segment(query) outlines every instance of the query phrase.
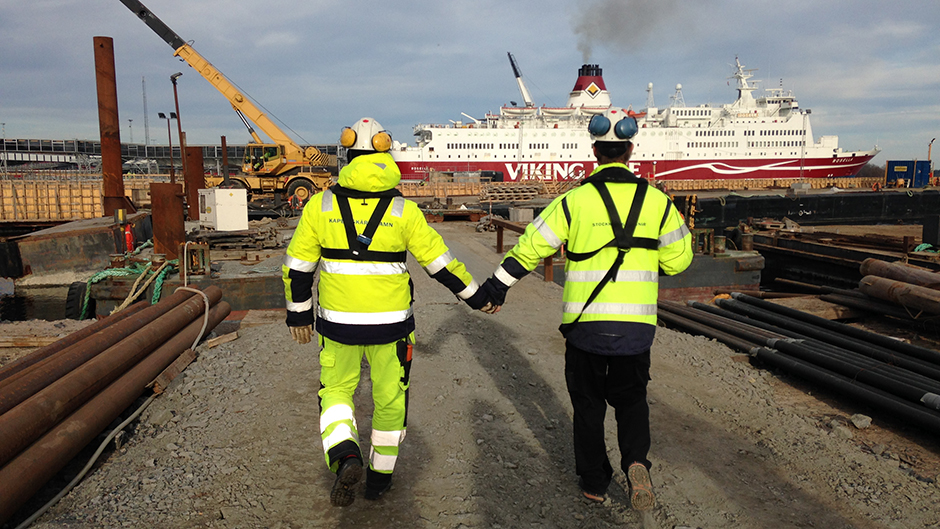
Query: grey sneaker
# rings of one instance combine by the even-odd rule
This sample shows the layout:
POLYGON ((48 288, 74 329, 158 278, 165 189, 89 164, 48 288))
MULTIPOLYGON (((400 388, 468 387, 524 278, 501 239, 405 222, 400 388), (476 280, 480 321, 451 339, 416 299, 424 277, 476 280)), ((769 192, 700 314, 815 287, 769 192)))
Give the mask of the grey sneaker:
POLYGON ((337 471, 337 477, 330 494, 331 505, 343 507, 351 505, 355 498, 355 488, 361 479, 363 471, 363 467, 361 459, 353 456, 349 456, 343 461, 337 471))

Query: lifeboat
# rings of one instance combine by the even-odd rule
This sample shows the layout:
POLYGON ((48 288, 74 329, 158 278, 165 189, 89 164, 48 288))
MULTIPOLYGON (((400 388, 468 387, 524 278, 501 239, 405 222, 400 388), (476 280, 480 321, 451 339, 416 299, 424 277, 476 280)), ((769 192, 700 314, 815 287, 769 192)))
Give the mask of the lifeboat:
POLYGON ((537 109, 534 107, 501 107, 501 114, 506 115, 515 116, 519 116, 534 115, 537 109))
POLYGON ((576 109, 573 107, 547 107, 543 106, 541 109, 542 114, 546 115, 555 116, 562 116, 571 115, 575 113, 576 109))
POLYGON ((581 106, 580 109, 582 113, 592 115, 601 114, 609 108, 609 106, 595 107, 581 106))

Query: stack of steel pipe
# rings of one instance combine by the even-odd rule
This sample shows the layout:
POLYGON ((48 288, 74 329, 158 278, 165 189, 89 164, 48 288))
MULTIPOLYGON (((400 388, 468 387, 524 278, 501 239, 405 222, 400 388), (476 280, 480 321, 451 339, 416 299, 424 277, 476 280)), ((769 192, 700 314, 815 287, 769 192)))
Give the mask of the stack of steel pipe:
POLYGON ((18 363, 17 368, 0 371, 0 524, 4 523, 50 479, 138 398, 146 391, 146 387, 183 352, 210 331, 230 313, 230 305, 221 301, 222 293, 218 287, 210 286, 203 291, 209 306, 208 313, 203 295, 181 290, 153 306, 135 306, 92 325, 93 329, 37 351, 37 358, 18 363))
MULTIPOLYGON (((872 258, 863 260, 859 270, 863 277, 859 283, 859 291, 869 299, 873 301, 871 310, 877 310, 887 315, 904 320, 916 320, 923 314, 935 317, 940 314, 940 275, 932 271, 900 263, 892 263, 872 258), (883 304, 886 308, 878 310, 883 304)), ((837 297, 829 301, 851 306, 852 302, 846 303, 837 297)))
POLYGON ((940 353, 739 293, 734 293, 731 299, 718 299, 715 306, 691 301, 687 307, 677 303, 661 301, 659 305, 659 317, 670 326, 711 337, 784 370, 824 385, 835 391, 909 421, 935 433, 940 431, 940 353))

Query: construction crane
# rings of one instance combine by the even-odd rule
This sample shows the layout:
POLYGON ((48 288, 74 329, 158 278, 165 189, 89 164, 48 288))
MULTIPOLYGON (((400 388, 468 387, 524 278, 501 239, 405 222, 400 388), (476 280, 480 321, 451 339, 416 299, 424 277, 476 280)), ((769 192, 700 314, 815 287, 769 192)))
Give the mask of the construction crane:
MULTIPOLYGON (((327 156, 313 146, 303 148, 281 129, 263 112, 259 109, 223 74, 163 22, 138 0, 120 0, 123 4, 174 49, 174 55, 185 61, 219 91, 230 103, 253 139, 248 145, 242 169, 243 174, 229 177, 234 184, 244 187, 250 195, 261 193, 285 193, 295 205, 302 205, 314 193, 330 186, 332 175, 326 170, 327 156), (254 127, 269 137, 270 143, 263 142, 254 127)), ((207 185, 218 185, 223 178, 207 178, 207 185)))

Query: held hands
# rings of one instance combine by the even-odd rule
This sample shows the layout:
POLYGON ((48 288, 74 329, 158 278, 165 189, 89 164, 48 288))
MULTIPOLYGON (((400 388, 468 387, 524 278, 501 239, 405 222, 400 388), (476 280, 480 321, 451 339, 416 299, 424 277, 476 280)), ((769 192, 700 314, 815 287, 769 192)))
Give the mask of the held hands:
POLYGON ((494 314, 500 311, 501 306, 495 305, 491 302, 487 302, 483 307, 479 309, 482 312, 489 314, 494 314))
POLYGON ((493 314, 499 311, 499 305, 497 305, 491 297, 487 289, 481 286, 469 297, 464 299, 464 300, 470 308, 481 311, 488 314, 493 314))
POLYGON ((483 284, 480 289, 484 292, 488 301, 480 310, 485 313, 490 314, 494 314, 500 311, 501 307, 505 302, 505 298, 509 288, 504 284, 494 277, 489 277, 483 284))
POLYGON ((299 344, 306 344, 311 341, 312 331, 312 325, 304 325, 306 326, 292 327, 294 326, 289 327, 290 332, 293 340, 299 344))

